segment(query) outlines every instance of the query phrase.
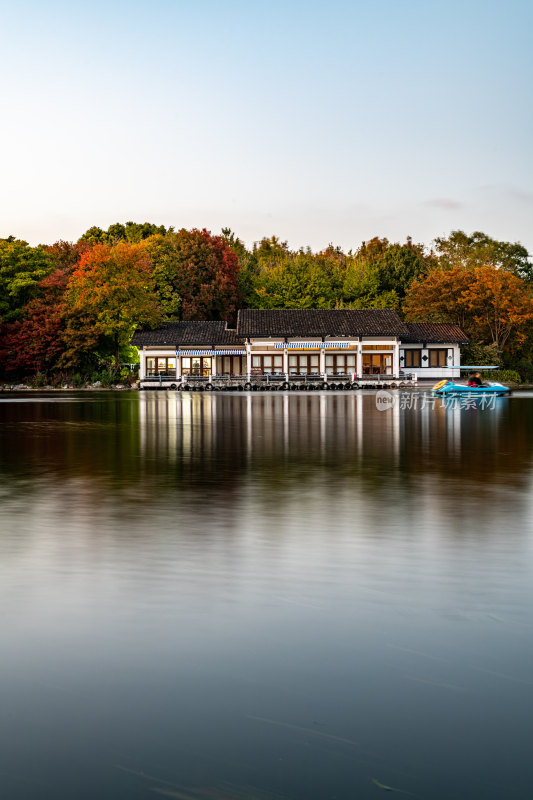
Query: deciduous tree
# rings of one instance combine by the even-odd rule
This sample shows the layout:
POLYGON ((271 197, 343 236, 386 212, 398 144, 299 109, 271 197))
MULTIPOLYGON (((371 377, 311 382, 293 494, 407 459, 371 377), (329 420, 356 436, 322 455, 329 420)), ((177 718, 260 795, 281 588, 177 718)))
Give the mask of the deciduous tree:
POLYGON ((151 272, 151 261, 145 246, 121 242, 115 246, 97 245, 83 254, 69 281, 66 294, 67 324, 64 337, 68 347, 63 360, 64 366, 71 366, 75 364, 77 350, 94 347, 95 336, 112 337, 115 361, 118 366, 120 346, 128 342, 137 326, 154 326, 161 320, 159 305, 156 300, 151 272), (88 339, 87 345, 82 347, 84 336, 88 339))
POLYGON ((90 227, 80 238, 78 242, 85 242, 91 245, 98 244, 103 244, 114 245, 121 241, 126 241, 130 243, 138 243, 154 235, 165 235, 169 232, 173 232, 173 228, 166 229, 164 226, 158 226, 152 223, 136 223, 129 221, 124 224, 118 222, 113 224, 105 231, 101 228, 97 226, 90 227))
POLYGON ((24 309, 24 318, 20 321, 3 326, 0 332, 0 361, 7 372, 21 372, 25 373, 48 372, 55 367, 64 349, 64 344, 61 336, 64 323, 64 294, 69 277, 68 270, 58 269, 40 282, 40 296, 32 300, 24 309))
POLYGON ((517 242, 513 243, 493 239, 484 233, 478 231, 469 235, 459 229, 451 233, 449 237, 435 239, 435 247, 439 265, 447 269, 458 267, 469 269, 486 266, 497 267, 510 272, 529 282, 533 282, 533 264, 526 248, 517 242))
POLYGON ((24 306, 39 294, 40 281, 53 271, 54 265, 44 246, 30 247, 27 242, 10 237, 6 239, 0 239, 0 322, 7 323, 22 319, 24 306))
POLYGON ((153 275, 162 308, 168 318, 185 320, 218 319, 229 321, 234 320, 240 301, 238 286, 239 257, 222 237, 213 235, 206 230, 181 230, 163 236, 154 236, 147 240, 146 246, 153 260, 153 275))
POLYGON ((469 270, 459 266, 444 270, 435 269, 425 278, 413 282, 404 306, 407 318, 413 320, 422 319, 457 323, 475 341, 486 345, 494 344, 500 351, 512 343, 519 344, 525 341, 533 323, 533 298, 531 288, 526 282, 510 272, 490 266, 476 267, 469 270))

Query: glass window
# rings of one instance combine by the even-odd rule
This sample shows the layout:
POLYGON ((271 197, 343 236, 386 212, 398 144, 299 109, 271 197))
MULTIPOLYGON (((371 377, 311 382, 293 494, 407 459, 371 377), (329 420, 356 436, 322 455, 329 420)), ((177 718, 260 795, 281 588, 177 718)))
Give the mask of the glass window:
POLYGON ((176 377, 176 363, 175 358, 161 357, 148 357, 146 360, 147 376, 163 376, 176 377))
POLYGON ((356 354, 342 355, 338 355, 326 355, 326 373, 330 375, 346 375, 355 372, 356 368, 356 354))
POLYGON ((252 374, 271 374, 275 372, 283 372, 283 355, 257 355, 252 357, 252 374))
POLYGON ((416 368, 421 366, 421 350, 404 350, 404 363, 405 367, 416 368))
POLYGON ((192 375, 208 377, 211 372, 211 357, 202 357, 197 356, 193 357, 186 357, 182 358, 182 373, 185 375, 192 375))

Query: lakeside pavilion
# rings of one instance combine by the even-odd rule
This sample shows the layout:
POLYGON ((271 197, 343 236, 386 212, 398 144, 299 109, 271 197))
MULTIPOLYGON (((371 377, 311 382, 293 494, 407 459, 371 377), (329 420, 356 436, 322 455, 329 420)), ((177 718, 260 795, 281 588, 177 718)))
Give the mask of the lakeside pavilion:
POLYGON ((196 321, 166 322, 156 329, 136 331, 130 343, 138 349, 140 358, 140 384, 142 388, 181 388, 195 384, 210 388, 233 385, 248 389, 265 382, 285 388, 300 383, 326 388, 357 388, 355 384, 375 379, 389 381, 456 378, 460 375, 460 348, 470 340, 458 326, 446 323, 404 323, 393 309, 339 310, 285 310, 239 310, 235 329, 220 321, 196 321))

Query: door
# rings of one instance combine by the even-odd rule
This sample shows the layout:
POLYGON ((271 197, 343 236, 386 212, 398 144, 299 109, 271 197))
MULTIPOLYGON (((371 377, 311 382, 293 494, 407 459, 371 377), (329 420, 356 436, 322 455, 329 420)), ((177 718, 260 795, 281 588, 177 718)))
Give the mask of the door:
POLYGON ((363 353, 363 375, 376 375, 380 374, 385 375, 392 375, 392 354, 367 354, 363 353))

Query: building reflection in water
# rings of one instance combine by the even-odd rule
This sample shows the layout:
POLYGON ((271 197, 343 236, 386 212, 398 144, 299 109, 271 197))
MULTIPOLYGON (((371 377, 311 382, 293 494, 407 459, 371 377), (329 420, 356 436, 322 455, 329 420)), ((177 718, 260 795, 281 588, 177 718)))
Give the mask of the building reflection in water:
POLYGON ((420 492, 420 482, 440 476, 443 482, 438 493, 462 492, 459 483, 453 487, 444 484, 451 478, 473 484, 481 494, 488 485, 498 485, 502 471, 506 480, 521 483, 528 472, 530 430, 524 430, 524 419, 510 419, 509 401, 504 398, 489 409, 465 408, 458 404, 448 407, 439 402, 408 408, 401 403, 399 392, 392 407, 384 411, 377 410, 375 393, 324 394, 316 393, 245 393, 186 393, 143 393, 139 398, 139 439, 141 470, 146 478, 151 473, 156 482, 165 464, 173 465, 182 487, 201 492, 231 491, 231 487, 253 480, 259 493, 268 485, 282 479, 288 484, 313 476, 329 482, 328 492, 335 493, 337 484, 347 477, 370 490, 386 495, 392 490, 420 492), (502 441, 507 441, 507 448, 499 447, 502 441))
POLYGON ((291 459, 312 456, 315 464, 333 457, 340 461, 377 453, 381 450, 394 460, 399 458, 401 438, 401 412, 398 404, 384 413, 376 413, 375 396, 359 394, 334 395, 318 394, 240 394, 192 393, 170 394, 153 392, 140 395, 140 435, 141 451, 145 457, 167 458, 171 462, 181 459, 191 462, 208 461, 215 453, 228 452, 234 456, 244 451, 248 465, 261 458, 291 459))
POLYGON ((492 409, 445 407, 439 403, 409 408, 400 402, 400 392, 393 407, 385 411, 377 410, 375 393, 201 393, 145 392, 138 394, 108 395, 59 401, 8 403, 0 405, 0 472, 10 500, 42 489, 64 495, 64 507, 94 507, 94 496, 99 497, 96 510, 121 495, 139 498, 145 509, 164 503, 194 503, 206 509, 215 495, 225 503, 238 503, 237 491, 246 486, 272 504, 276 488, 290 486, 303 497, 311 480, 320 485, 323 496, 333 497, 343 486, 371 493, 382 503, 410 499, 419 504, 430 483, 434 506, 461 496, 481 496, 491 489, 502 492, 503 488, 529 486, 533 421, 526 400, 501 398, 492 409))

